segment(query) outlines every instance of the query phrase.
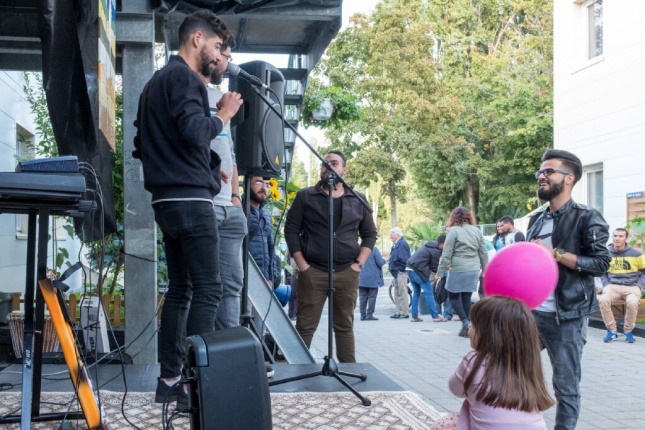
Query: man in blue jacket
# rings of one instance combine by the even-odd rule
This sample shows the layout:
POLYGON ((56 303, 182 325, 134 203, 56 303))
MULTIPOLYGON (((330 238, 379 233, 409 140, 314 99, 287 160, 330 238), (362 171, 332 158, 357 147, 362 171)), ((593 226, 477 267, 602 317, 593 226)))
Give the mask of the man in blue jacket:
POLYGON ((380 250, 375 246, 367 260, 365 262, 359 277, 359 307, 361 315, 360 319, 369 321, 378 320, 373 314, 375 309, 375 305, 379 289, 384 283, 382 268, 385 264, 385 261, 381 254, 380 250))
POLYGON ((388 267, 390 272, 393 276, 396 284, 395 297, 396 313, 390 317, 396 319, 409 318, 408 281, 408 275, 406 271, 407 262, 411 255, 410 247, 406 240, 403 238, 403 234, 400 228, 394 227, 390 232, 390 238, 393 244, 390 254, 388 267))
POLYGON ((273 287, 273 281, 275 277, 275 254, 272 229, 271 216, 264 206, 266 204, 268 191, 269 186, 267 180, 260 176, 255 176, 251 178, 250 195, 250 209, 247 221, 248 225, 249 245, 249 252, 258 266, 269 285, 273 287))

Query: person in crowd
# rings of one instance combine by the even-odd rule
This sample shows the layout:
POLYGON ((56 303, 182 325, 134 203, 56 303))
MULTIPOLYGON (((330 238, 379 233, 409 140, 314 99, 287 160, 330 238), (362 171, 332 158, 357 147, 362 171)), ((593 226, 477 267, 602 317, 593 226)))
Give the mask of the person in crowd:
POLYGON ((562 150, 550 149, 543 154, 541 167, 535 174, 538 186, 538 198, 549 203, 547 207, 539 211, 530 218, 527 234, 528 240, 541 246, 551 253, 558 264, 559 273, 557 285, 552 294, 532 312, 554 369, 553 386, 557 402, 555 430, 575 429, 580 409, 580 382, 582 374, 581 359, 586 339, 588 315, 599 310, 595 289, 594 276, 602 276, 609 267, 610 258, 607 243, 609 238, 608 226, 600 212, 588 206, 576 203, 571 197, 572 189, 582 176, 582 164, 579 158, 572 153, 562 150))
MULTIPOLYGON (((269 185, 268 178, 254 175, 251 179, 249 202, 249 211, 247 220, 248 234, 248 251, 260 270, 269 286, 277 288, 280 282, 280 264, 275 253, 271 215, 264 207, 267 201, 269 185)), ((256 328, 261 336, 265 336, 264 315, 259 315, 255 308, 251 306, 251 310, 256 328)), ((265 365, 268 377, 272 377, 276 373, 270 365, 265 365)))
POLYGON ((434 291, 432 286, 433 280, 436 276, 437 270, 446 236, 442 234, 438 236, 436 241, 428 241, 417 250, 407 261, 407 273, 413 288, 413 292, 411 308, 411 322, 419 322, 423 321, 419 316, 419 303, 421 292, 423 290, 428 309, 434 322, 442 322, 447 321, 438 313, 434 297, 434 291))
POLYGON ((509 216, 502 216, 497 223, 497 233, 492 240, 493 246, 497 252, 506 246, 519 242, 525 241, 525 237, 523 233, 515 228, 513 218, 509 216))
POLYGON ((213 199, 220 189, 220 159, 210 148, 211 142, 237 112, 242 102, 240 94, 232 92, 224 94, 219 102, 217 114, 211 118, 207 90, 199 75, 209 76, 221 60, 220 45, 230 37, 226 24, 210 11, 201 10, 188 15, 182 22, 178 31, 179 47, 178 54, 170 57, 168 64, 153 75, 141 94, 135 124, 137 131, 134 141, 133 157, 141 160, 144 178, 144 186, 152 195, 152 204, 156 221, 162 232, 168 268, 169 283, 160 324, 159 347, 160 374, 155 395, 155 402, 178 401, 178 409, 188 409, 187 393, 177 384, 181 375, 185 336, 212 332, 222 291, 219 268, 217 223, 213 206, 213 199))
POLYGON ((411 255, 411 253, 409 245, 403 236, 402 229, 395 227, 390 230, 390 238, 393 244, 388 261, 388 268, 393 277, 396 286, 395 291, 395 312, 390 318, 396 319, 409 318, 408 283, 408 274, 406 270, 407 262, 411 255))
MULTIPOLYGON (((239 179, 237 169, 234 143, 231 137, 230 122, 227 122, 223 129, 211 143, 211 149, 218 154, 221 160, 221 172, 222 176, 221 191, 213 198, 219 236, 219 247, 220 269, 223 291, 220 301, 215 324, 216 330, 240 326, 240 302, 243 283, 242 245, 247 232, 247 224, 238 190, 239 179)), ((205 84, 221 85, 231 54, 231 50, 236 46, 234 37, 230 37, 221 44, 220 52, 222 57, 209 77, 200 74, 205 84)), ((218 110, 217 104, 224 94, 217 88, 213 86, 207 86, 211 116, 215 116, 218 110)))
POLYGON ((481 230, 477 227, 472 213, 464 207, 457 207, 452 212, 448 224, 450 228, 447 234, 442 255, 437 274, 440 278, 448 269, 450 273, 447 279, 446 288, 454 312, 458 315, 462 322, 462 328, 458 336, 468 337, 469 317, 472 295, 477 289, 481 273, 485 268, 488 262, 488 255, 481 230))
POLYGON ((267 201, 269 184, 267 179, 260 176, 254 176, 251 179, 249 204, 250 208, 247 221, 248 225, 249 247, 249 252, 269 285, 274 286, 275 273, 276 267, 271 215, 264 207, 267 201))
MULTIPOLYGON (((355 362, 355 343, 353 327, 353 318, 358 292, 359 275, 376 242, 376 229, 371 212, 358 200, 356 191, 347 191, 341 182, 330 188, 328 183, 330 172, 323 163, 320 173, 321 180, 314 186, 304 188, 298 191, 287 216, 284 233, 289 250, 299 269, 298 286, 298 307, 296 328, 308 348, 319 323, 322 311, 328 295, 328 271, 330 264, 334 271, 332 281, 334 290, 333 311, 333 328, 336 344, 338 362, 355 362), (329 217, 328 198, 330 194, 333 200, 334 222, 334 261, 328 261, 329 241, 329 217)), ((346 158, 341 151, 331 150, 324 157, 337 176, 344 177, 347 171, 346 158)))
POLYGON ((454 395, 464 399, 461 410, 458 414, 449 415, 433 423, 431 430, 445 429, 547 430, 543 412, 555 404, 549 393, 545 382, 540 355, 541 347, 539 333, 532 313, 522 301, 500 296, 490 296, 482 299, 472 306, 469 335, 472 351, 467 354, 449 380, 449 388, 454 395))
POLYGON ((645 257, 642 251, 632 247, 627 243, 628 231, 623 228, 617 228, 612 234, 612 244, 608 245, 611 259, 609 269, 602 277, 603 290, 598 300, 601 312, 607 331, 604 342, 611 342, 618 337, 616 322, 611 308, 618 300, 624 300, 626 304, 626 310, 624 318, 624 330, 625 340, 630 343, 634 343, 635 339, 632 331, 635 326, 642 290, 645 290, 645 257))
POLYGON ((384 285, 384 280, 382 268, 385 264, 385 260, 382 255, 379 249, 375 246, 365 263, 361 271, 359 279, 359 306, 361 317, 359 319, 369 321, 378 320, 374 315, 375 306, 379 288, 384 285))

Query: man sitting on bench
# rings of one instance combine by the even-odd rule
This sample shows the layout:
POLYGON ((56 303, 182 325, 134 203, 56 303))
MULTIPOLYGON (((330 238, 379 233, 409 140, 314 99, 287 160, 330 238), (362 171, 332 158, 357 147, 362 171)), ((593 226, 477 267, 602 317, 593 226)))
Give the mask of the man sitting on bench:
POLYGON ((611 257, 611 262, 607 273, 602 277, 603 293, 599 297, 600 308, 603 319, 608 331, 603 342, 611 342, 618 337, 616 322, 610 306, 623 299, 626 304, 626 311, 624 317, 624 330, 625 340, 631 344, 635 341, 632 331, 635 325, 638 311, 638 307, 641 296, 641 290, 645 289, 645 257, 642 251, 634 248, 627 244, 628 233, 626 229, 618 228, 613 232, 612 243, 608 246, 611 257))

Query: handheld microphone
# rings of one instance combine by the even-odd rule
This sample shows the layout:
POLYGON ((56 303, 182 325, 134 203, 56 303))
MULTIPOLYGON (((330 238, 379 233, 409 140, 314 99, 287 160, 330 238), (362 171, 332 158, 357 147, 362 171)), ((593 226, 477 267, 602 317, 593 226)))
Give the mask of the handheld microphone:
POLYGON ((242 69, 237 65, 233 63, 229 62, 226 71, 231 75, 240 77, 252 84, 260 87, 264 89, 270 88, 265 84, 257 77, 248 73, 242 69))

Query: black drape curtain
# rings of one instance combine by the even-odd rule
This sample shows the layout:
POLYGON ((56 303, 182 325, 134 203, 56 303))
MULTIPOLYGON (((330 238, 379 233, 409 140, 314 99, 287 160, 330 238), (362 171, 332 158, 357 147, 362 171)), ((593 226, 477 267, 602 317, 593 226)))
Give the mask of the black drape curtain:
POLYGON ((53 130, 60 155, 76 155, 80 161, 89 163, 94 169, 98 178, 98 185, 91 175, 85 173, 88 191, 88 199, 97 201, 98 209, 91 214, 89 219, 75 219, 76 234, 85 242, 90 242, 116 231, 116 220, 112 179, 112 153, 108 143, 98 129, 98 0, 41 0, 39 7, 39 28, 42 45, 42 57, 43 83, 53 130), (102 196, 99 200, 99 189, 102 196))

